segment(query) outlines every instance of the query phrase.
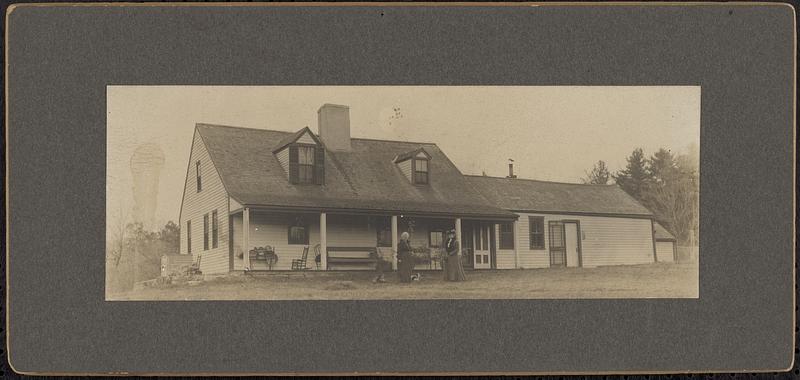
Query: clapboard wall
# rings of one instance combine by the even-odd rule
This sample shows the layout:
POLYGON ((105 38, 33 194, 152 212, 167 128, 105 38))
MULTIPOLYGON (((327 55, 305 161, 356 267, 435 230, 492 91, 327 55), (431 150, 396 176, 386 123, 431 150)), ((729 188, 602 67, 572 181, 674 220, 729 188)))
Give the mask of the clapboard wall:
POLYGON ((185 183, 180 219, 180 253, 201 256, 201 271, 205 274, 212 274, 229 272, 228 222, 229 206, 228 196, 218 172, 210 158, 208 151, 199 133, 195 130, 185 183), (215 209, 217 211, 218 223, 218 243, 217 248, 213 248, 212 241, 212 213, 215 209), (204 217, 207 213, 209 217, 209 250, 204 250, 204 217), (200 162, 201 182, 201 190, 197 192, 196 169, 197 162, 200 162), (188 237, 187 224, 191 220, 191 252, 188 252, 188 237))
MULTIPOLYGON (((518 213, 519 218, 516 224, 514 240, 518 258, 517 268, 545 268, 550 266, 549 221, 577 220, 580 224, 580 231, 582 262, 584 267, 639 264, 654 262, 654 250, 652 224, 649 218, 622 217, 525 213, 518 213), (544 218, 545 245, 543 249, 530 249, 529 216, 539 216, 544 218)), ((515 269, 515 250, 501 250, 497 249, 497 269, 515 269)), ((496 233, 500 232, 496 225, 496 233)))

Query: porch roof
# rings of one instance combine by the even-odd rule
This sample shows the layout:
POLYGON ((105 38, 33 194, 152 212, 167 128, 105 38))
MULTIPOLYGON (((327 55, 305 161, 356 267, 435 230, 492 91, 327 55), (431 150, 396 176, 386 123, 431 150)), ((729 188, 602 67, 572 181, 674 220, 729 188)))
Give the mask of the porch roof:
POLYGON ((243 206, 326 210, 360 210, 374 212, 445 215, 507 219, 517 218, 514 214, 491 204, 471 187, 462 174, 436 144, 351 138, 352 151, 344 152, 326 150, 325 185, 297 185, 289 183, 286 174, 273 150, 295 134, 291 132, 233 127, 197 123, 197 130, 203 141, 229 195, 243 206), (426 185, 413 185, 392 160, 398 155, 422 147, 430 156, 430 183, 426 185))

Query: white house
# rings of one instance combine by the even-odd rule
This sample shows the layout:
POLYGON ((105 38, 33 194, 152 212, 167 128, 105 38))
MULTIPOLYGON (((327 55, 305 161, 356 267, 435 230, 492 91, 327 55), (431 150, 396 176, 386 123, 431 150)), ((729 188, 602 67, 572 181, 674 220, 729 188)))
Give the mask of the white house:
MULTIPOLYGON (((292 132, 202 124, 196 124, 189 161, 180 215, 181 237, 180 252, 198 257, 202 273, 211 274, 247 270, 319 270, 368 269, 374 265, 374 253, 391 254, 402 231, 411 232, 411 245, 436 252, 441 246, 446 230, 455 229, 462 246, 464 266, 475 270, 561 266, 590 266, 645 263, 655 261, 653 214, 615 186, 593 186, 555 183, 509 178, 464 176, 436 144, 430 143, 351 138, 348 106, 325 104, 318 111, 318 135, 307 128, 292 132)), ((418 269, 437 269, 435 259, 418 269)))

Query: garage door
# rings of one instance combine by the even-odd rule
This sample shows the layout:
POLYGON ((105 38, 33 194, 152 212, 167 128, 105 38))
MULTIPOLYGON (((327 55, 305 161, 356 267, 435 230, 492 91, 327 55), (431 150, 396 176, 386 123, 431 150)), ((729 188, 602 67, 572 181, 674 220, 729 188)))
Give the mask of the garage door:
POLYGON ((674 262, 674 257, 673 242, 666 241, 668 242, 656 242, 656 248, 657 260, 660 262, 674 262))

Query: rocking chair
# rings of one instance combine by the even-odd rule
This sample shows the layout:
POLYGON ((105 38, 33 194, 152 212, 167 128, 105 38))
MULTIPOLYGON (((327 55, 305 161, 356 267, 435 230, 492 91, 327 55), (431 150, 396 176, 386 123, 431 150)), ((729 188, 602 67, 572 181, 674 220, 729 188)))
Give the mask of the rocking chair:
POLYGON ((306 246, 303 251, 302 257, 299 259, 293 259, 291 265, 291 270, 306 270, 311 269, 307 267, 307 261, 309 248, 310 247, 306 246))
POLYGON ((198 255, 197 261, 193 261, 188 269, 188 273, 189 275, 202 274, 200 267, 202 256, 203 255, 198 255))

